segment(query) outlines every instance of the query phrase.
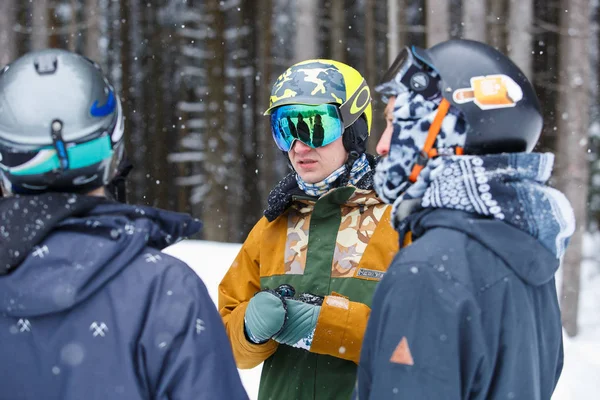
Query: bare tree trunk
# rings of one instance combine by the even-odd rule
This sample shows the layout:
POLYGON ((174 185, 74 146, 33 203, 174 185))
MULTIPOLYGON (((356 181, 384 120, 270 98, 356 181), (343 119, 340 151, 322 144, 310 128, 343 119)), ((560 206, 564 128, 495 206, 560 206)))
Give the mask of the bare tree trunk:
POLYGON ((388 64, 391 64, 395 59, 398 53, 400 48, 399 41, 399 31, 400 27, 399 20, 399 8, 398 1, 394 0, 387 0, 388 16, 388 64))
POLYGON ((364 13, 365 17, 365 34, 364 38, 365 44, 365 54, 364 52, 365 62, 364 77, 370 86, 372 87, 376 84, 377 74, 375 63, 376 57, 376 45, 375 16, 375 0, 366 0, 364 13))
POLYGON ((331 26, 330 35, 331 59, 344 62, 346 53, 345 48, 346 39, 344 33, 346 28, 344 18, 345 15, 344 10, 344 1, 332 0, 330 3, 331 26))
POLYGON ((296 9, 295 15, 296 23, 295 52, 295 60, 300 61, 308 59, 317 58, 318 54, 318 14, 319 0, 304 0, 295 3, 296 9))
POLYGON ((146 119, 143 113, 143 100, 147 94, 144 83, 145 73, 142 57, 144 52, 143 41, 142 7, 136 0, 125 1, 122 6, 121 13, 123 24, 121 28, 122 72, 122 96, 125 113, 128 117, 125 121, 125 126, 128 137, 126 144, 126 149, 128 156, 134 167, 130 175, 132 203, 147 204, 151 201, 146 195, 146 190, 150 177, 145 165, 147 146, 145 141, 146 119))
MULTIPOLYGON (((145 36, 148 40, 145 53, 151 62, 147 63, 145 85, 149 94, 143 101, 144 115, 148 122, 144 134, 147 139, 147 170, 152 176, 146 191, 150 197, 151 204, 161 208, 168 207, 170 196, 169 186, 174 177, 173 171, 164 167, 171 147, 173 135, 167 133, 173 131, 173 125, 174 119, 170 118, 173 104, 167 103, 171 90, 175 90, 171 81, 171 85, 163 85, 173 78, 168 73, 171 68, 172 63, 163 64, 163 54, 170 51, 173 47, 172 41, 175 35, 175 31, 170 23, 167 29, 158 18, 160 7, 144 7, 143 15, 146 22, 146 29, 145 36)), ((98 45, 99 33, 99 13, 92 13, 86 10, 91 37, 86 37, 86 48, 100 56, 98 45)), ((97 0, 85 0, 89 3, 97 2, 97 0)))
MULTIPOLYGON (((272 28, 272 13, 258 12, 256 16, 260 29, 255 28, 253 34, 256 47, 255 61, 257 77, 261 79, 254 79, 254 100, 252 106, 255 115, 260 117, 256 121, 257 143, 258 171, 257 175, 260 200, 264 203, 277 178, 274 169, 276 152, 270 151, 274 146, 268 117, 262 115, 269 105, 270 79, 272 68, 271 62, 272 28)), ((272 0, 258 0, 256 6, 257 10, 273 10, 272 0)))
POLYGON ((489 14, 487 17, 488 27, 488 39, 487 43, 504 53, 506 53, 506 21, 507 17, 506 12, 506 0, 488 0, 489 14))
POLYGON ((100 31, 100 11, 98 5, 98 0, 85 0, 84 13, 84 17, 85 25, 87 29, 85 33, 85 55, 100 64, 102 64, 101 56, 99 47, 100 31))
POLYGON ((449 30, 450 18, 448 5, 448 1, 444 0, 426 0, 426 21, 427 43, 427 47, 430 47, 436 44, 444 41, 449 38, 449 30))
POLYGON ((482 0, 463 0, 463 19, 464 23, 463 32, 463 38, 475 40, 486 42, 486 2, 482 0))
POLYGON ((209 1, 205 5, 206 16, 211 22, 211 29, 206 41, 206 47, 211 57, 207 60, 208 76, 208 88, 210 96, 204 99, 208 102, 208 109, 205 114, 207 123, 206 130, 208 147, 205 153, 206 157, 204 163, 210 186, 210 190, 206 195, 203 207, 203 215, 205 239, 224 242, 228 239, 228 220, 229 216, 227 195, 229 197, 227 177, 228 171, 223 158, 230 153, 224 135, 232 132, 221 132, 225 124, 225 110, 226 102, 224 86, 225 82, 225 54, 224 41, 225 21, 218 2, 209 1))
POLYGON ((590 87, 590 100, 591 104, 590 115, 591 128, 590 129, 592 153, 594 158, 591 164, 590 177, 589 210, 588 223, 591 231, 600 230, 600 164, 599 160, 600 156, 600 53, 600 0, 591 0, 591 6, 592 10, 590 19, 592 24, 590 31, 590 38, 589 47, 591 70, 590 82, 588 86, 590 87))
POLYGON ((387 39, 388 47, 388 65, 390 65, 395 59, 402 48, 406 45, 405 36, 406 27, 405 14, 406 0, 387 0, 387 11, 388 41, 387 39))
POLYGON ((14 27, 16 15, 16 0, 4 0, 0 2, 0 69, 14 59, 16 54, 16 48, 14 27))
POLYGON ((68 28, 67 42, 67 46, 68 50, 74 52, 77 50, 78 34, 78 21, 77 14, 78 0, 71 0, 69 5, 71 11, 69 23, 68 28))
POLYGON ((518 65, 528 79, 532 80, 533 76, 532 61, 532 54, 533 46, 531 28, 533 25, 533 0, 509 0, 508 40, 507 48, 509 57, 518 65))
POLYGON ((589 164, 587 152, 589 123, 588 114, 590 101, 587 84, 590 76, 590 69, 588 48, 589 32, 589 0, 562 0, 560 17, 559 62, 559 76, 558 117, 557 159, 558 163, 557 174, 558 187, 563 191, 572 204, 578 226, 563 260, 563 279, 561 297, 562 318, 564 327, 568 335, 575 336, 578 331, 577 321, 580 280, 580 266, 582 259, 582 238, 585 231, 586 223, 589 164))
POLYGON ((543 151, 552 151, 556 150, 557 122, 559 116, 556 112, 558 95, 557 76, 558 64, 560 56, 558 48, 559 30, 559 15, 565 12, 553 3, 549 3, 545 0, 534 0, 534 17, 537 28, 532 31, 535 55, 532 59, 534 74, 534 82, 536 93, 541 100, 541 104, 544 124, 537 148, 543 151))
POLYGON ((37 0, 31 4, 32 10, 32 21, 31 50, 39 50, 48 47, 49 23, 48 0, 37 0))
POLYGON ((106 71, 112 84, 114 85, 117 91, 121 94, 123 90, 122 79, 122 74, 124 66, 121 65, 122 53, 121 49, 122 45, 121 38, 121 31, 122 27, 121 20, 121 5, 117 2, 110 2, 106 12, 107 12, 106 18, 108 22, 107 29, 108 47, 110 50, 107 55, 106 64, 106 71))

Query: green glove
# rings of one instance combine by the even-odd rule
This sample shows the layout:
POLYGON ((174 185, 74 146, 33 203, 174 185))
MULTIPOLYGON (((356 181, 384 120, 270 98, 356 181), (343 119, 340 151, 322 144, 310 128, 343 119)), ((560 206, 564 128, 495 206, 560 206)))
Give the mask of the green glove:
POLYGON ((286 307, 283 299, 279 294, 271 290, 264 290, 256 294, 250 301, 247 307, 244 318, 246 335, 251 342, 258 344, 266 342, 281 330, 286 319, 286 307))
POLYGON ((321 306, 289 298, 285 299, 287 307, 287 320, 281 332, 272 337, 274 340, 280 343, 299 348, 310 350, 321 306))

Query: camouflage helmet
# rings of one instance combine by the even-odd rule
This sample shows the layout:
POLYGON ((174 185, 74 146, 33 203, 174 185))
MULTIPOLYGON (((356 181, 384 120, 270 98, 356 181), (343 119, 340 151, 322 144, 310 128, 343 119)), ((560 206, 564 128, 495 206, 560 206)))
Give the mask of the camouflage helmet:
POLYGON ((339 105, 341 114, 346 126, 352 125, 363 113, 367 123, 367 136, 370 132, 372 117, 371 94, 365 79, 357 70, 341 62, 325 59, 311 59, 294 64, 278 77, 271 91, 269 108, 265 111, 265 115, 269 115, 272 109, 283 105, 292 104, 317 105, 329 103, 339 105))

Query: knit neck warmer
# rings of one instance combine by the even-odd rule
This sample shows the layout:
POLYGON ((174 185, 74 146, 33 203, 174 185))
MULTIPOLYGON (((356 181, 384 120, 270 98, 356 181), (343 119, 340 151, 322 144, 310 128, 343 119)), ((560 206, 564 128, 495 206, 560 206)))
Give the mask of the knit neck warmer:
POLYGON ((401 203, 411 199, 419 199, 422 208, 439 208, 460 210, 500 220, 518 228, 534 237, 558 259, 562 257, 575 228, 574 213, 568 200, 561 192, 545 185, 551 174, 555 156, 552 153, 509 153, 481 156, 458 156, 440 157, 430 162, 420 175, 416 183, 394 201, 393 216, 396 229, 403 230, 404 215, 398 211, 401 203))

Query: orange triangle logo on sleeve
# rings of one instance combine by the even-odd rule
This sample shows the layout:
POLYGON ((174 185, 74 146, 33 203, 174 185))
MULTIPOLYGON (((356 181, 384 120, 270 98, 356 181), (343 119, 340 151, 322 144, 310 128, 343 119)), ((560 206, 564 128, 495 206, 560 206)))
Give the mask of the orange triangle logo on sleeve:
POLYGON ((408 343, 407 339, 404 335, 401 340, 396 347, 390 358, 390 362, 398 364, 409 365, 414 365, 414 362, 408 343))

